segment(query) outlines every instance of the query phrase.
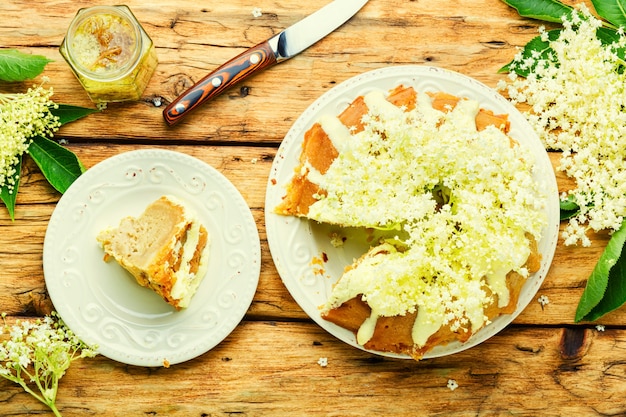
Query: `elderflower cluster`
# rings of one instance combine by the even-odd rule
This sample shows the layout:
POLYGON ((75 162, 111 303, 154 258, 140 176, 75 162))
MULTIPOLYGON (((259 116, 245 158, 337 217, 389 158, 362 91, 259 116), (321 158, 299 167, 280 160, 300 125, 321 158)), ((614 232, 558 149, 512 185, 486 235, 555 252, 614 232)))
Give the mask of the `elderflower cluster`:
POLYGON ((59 128, 61 124, 58 118, 51 113, 48 109, 59 107, 50 99, 53 93, 52 88, 46 90, 42 84, 28 89, 26 93, 4 94, 0 92, 0 188, 6 187, 11 194, 14 190, 15 184, 16 168, 21 156, 28 151, 29 146, 35 136, 42 136, 49 137, 59 128))
MULTIPOLYGON (((0 327, 0 335, 9 336, 0 340, 0 376, 18 384, 37 399, 51 408, 58 415, 55 404, 59 379, 63 376, 73 360, 80 358, 95 356, 96 352, 85 344, 70 330, 54 314, 35 321, 24 320, 12 325, 5 324, 0 327), (37 387, 39 394, 32 387, 33 385, 37 387)), ((2 314, 3 321, 6 315, 2 314)))
POLYGON ((626 214, 626 149, 623 145, 623 139, 626 135, 626 73, 623 62, 618 53, 618 49, 626 47, 626 37, 622 29, 617 31, 617 40, 611 45, 603 44, 596 34, 602 22, 594 17, 585 5, 580 5, 580 12, 563 18, 563 28, 558 38, 550 40, 544 28, 540 29, 542 41, 548 42, 553 53, 546 57, 537 52, 526 58, 521 52, 515 58, 512 69, 530 70, 530 74, 524 78, 510 72, 510 83, 500 83, 499 88, 507 91, 514 104, 523 103, 530 106, 527 116, 547 148, 562 151, 559 169, 575 180, 576 188, 560 196, 564 199, 570 197, 581 209, 579 214, 570 220, 563 233, 565 245, 581 243, 584 247, 591 244, 585 233, 589 230, 617 230, 621 225, 626 214))

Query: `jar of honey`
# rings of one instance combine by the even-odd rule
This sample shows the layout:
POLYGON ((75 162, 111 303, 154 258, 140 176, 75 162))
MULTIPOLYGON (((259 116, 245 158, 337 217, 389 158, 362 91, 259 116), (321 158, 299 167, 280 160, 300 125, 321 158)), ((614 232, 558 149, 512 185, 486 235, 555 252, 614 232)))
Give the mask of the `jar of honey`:
POLYGON ((97 6, 80 9, 70 24, 68 31, 60 47, 60 52, 67 62, 92 101, 96 103, 119 102, 139 99, 147 85, 156 67, 158 62, 153 42, 127 6, 97 6))

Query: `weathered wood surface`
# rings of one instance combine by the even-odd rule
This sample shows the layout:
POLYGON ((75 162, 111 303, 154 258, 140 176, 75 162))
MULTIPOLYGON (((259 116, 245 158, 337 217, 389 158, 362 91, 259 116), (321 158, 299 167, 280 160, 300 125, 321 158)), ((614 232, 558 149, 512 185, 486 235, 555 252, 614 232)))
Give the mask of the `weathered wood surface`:
MULTIPOLYGON (((261 236, 262 264, 259 286, 246 318, 227 339, 210 352, 165 370, 123 365, 103 357, 76 362, 62 380, 58 404, 64 416, 94 416, 351 415, 626 415, 625 382, 626 308, 602 318, 606 331, 596 331, 594 323, 574 324, 574 312, 586 280, 609 238, 606 234, 594 235, 591 248, 557 246, 553 265, 538 295, 548 295, 549 305, 532 302, 508 329, 477 347, 453 356, 418 362, 382 358, 345 345, 312 323, 287 292, 272 262, 266 238, 264 219, 265 186, 277 146, 300 113, 322 93, 355 74, 389 65, 420 64, 440 66, 469 75, 493 87, 505 76, 496 71, 511 59, 519 47, 537 34, 538 22, 521 18, 500 0, 437 1, 373 0, 351 21, 297 57, 251 79, 198 110, 174 128, 168 128, 161 118, 162 107, 190 84, 221 63, 290 25, 327 2, 275 1, 126 1, 156 43, 160 64, 140 102, 110 105, 105 111, 64 127, 58 134, 88 167, 126 150, 161 147, 187 153, 211 164, 233 182, 250 206, 261 236), (448 379, 455 379, 460 387, 452 392, 446 386, 448 379), (328 357, 329 365, 324 368, 316 364, 320 357, 328 357), (256 19, 251 13, 258 6, 264 14, 256 19)), ((47 223, 60 195, 49 187, 32 161, 26 163, 14 222, 0 209, 0 311, 8 312, 8 320, 41 316, 51 307, 46 294, 42 266, 42 249, 47 223)), ((57 50, 76 9, 93 4, 87 1, 14 1, 0 2, 0 46, 44 55, 56 61, 45 68, 58 103, 92 106, 57 50)), ((51 415, 45 408, 14 385, 0 379, 0 416, 51 415)), ((572 184, 558 172, 559 188, 566 190, 572 184)), ((0 90, 21 90, 25 85, 0 85, 0 90)), ((550 154, 555 168, 558 164, 558 154, 550 154)))

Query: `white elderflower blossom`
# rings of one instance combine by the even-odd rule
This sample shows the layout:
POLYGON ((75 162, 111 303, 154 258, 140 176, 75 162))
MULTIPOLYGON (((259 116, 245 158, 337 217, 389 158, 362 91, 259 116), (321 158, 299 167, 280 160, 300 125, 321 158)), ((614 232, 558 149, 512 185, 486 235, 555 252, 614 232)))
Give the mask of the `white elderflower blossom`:
MULTIPOLYGON (((59 381, 69 367, 72 361, 79 358, 95 356, 96 352, 79 340, 77 336, 53 313, 52 317, 48 316, 34 321, 18 321, 12 326, 5 323, 0 329, 0 334, 9 336, 0 340, 0 376, 21 386, 27 392, 50 408, 56 416, 61 416, 55 404, 59 381), (37 386, 39 394, 31 386, 37 386)), ((6 314, 2 313, 2 320, 6 320, 6 314)))
MULTIPOLYGON (((621 225, 626 214, 626 149, 623 145, 623 139, 626 135, 626 71, 622 71, 624 63, 616 51, 626 46, 626 37, 623 30, 618 31, 619 40, 613 45, 603 44, 596 34, 602 23, 591 14, 586 6, 582 5, 579 12, 563 19, 563 28, 558 39, 549 42, 555 55, 549 60, 539 60, 534 56, 524 60, 519 53, 515 59, 517 67, 531 68, 536 64, 531 75, 524 78, 511 73, 507 87, 499 86, 500 90, 506 90, 513 103, 526 103, 532 110, 527 113, 528 119, 535 128, 546 148, 563 151, 558 169, 576 181, 576 187, 562 198, 570 196, 581 209, 579 214, 571 220, 562 233, 566 245, 581 244, 586 247, 592 242, 585 236, 588 230, 617 230, 621 225)), ((549 41, 544 27, 539 30, 543 41, 549 41)))
POLYGON ((458 384, 456 380, 452 379, 449 379, 447 383, 447 387, 452 391, 453 391, 458 388, 458 384))
MULTIPOLYGON (((49 109, 59 107, 50 98, 53 93, 52 88, 46 89, 39 85, 28 89, 26 93, 6 94, 0 93, 0 188, 6 187, 11 194, 14 190, 15 184, 16 167, 21 156, 28 151, 29 146, 35 136, 50 137, 61 125, 58 118, 50 113, 49 109)), ((44 77, 44 82, 48 81, 44 77)))

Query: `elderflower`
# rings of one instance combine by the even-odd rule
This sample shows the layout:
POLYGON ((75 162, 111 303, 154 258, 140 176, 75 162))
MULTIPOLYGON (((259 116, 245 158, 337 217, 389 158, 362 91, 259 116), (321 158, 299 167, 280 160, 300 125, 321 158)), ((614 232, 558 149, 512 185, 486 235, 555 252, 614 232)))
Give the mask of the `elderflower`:
POLYGON ((453 391, 458 388, 458 384, 456 380, 452 379, 449 379, 447 383, 447 387, 452 391, 453 391))
MULTIPOLYGON (((51 136, 61 125, 59 119, 48 110, 59 106, 50 100, 54 90, 43 88, 43 83, 28 89, 26 93, 5 94, 0 92, 0 188, 6 187, 9 193, 13 193, 15 188, 16 168, 22 155, 27 152, 30 144, 35 136, 51 136)), ((44 82, 48 81, 45 76, 44 82)))
MULTIPOLYGON (((0 335, 5 334, 9 337, 0 341, 0 376, 18 384, 27 392, 50 408, 57 417, 61 415, 55 404, 59 381, 69 367, 71 362, 79 358, 95 356, 96 352, 84 343, 54 314, 32 321, 19 321, 10 327, 6 322, 0 328, 0 335)), ((6 314, 2 314, 2 319, 5 320, 6 314)))
POLYGON ((626 37, 623 30, 616 31, 618 40, 611 45, 603 44, 596 33, 601 26, 601 21, 594 17, 585 5, 580 5, 580 11, 563 18, 563 27, 557 39, 550 40, 544 28, 540 29, 541 39, 549 43, 553 54, 543 58, 536 56, 524 59, 521 54, 516 55, 512 68, 532 69, 530 75, 524 79, 511 72, 507 86, 499 85, 500 89, 506 90, 513 104, 524 103, 531 107, 526 116, 538 133, 546 148, 563 151, 558 169, 576 181, 576 188, 562 195, 562 199, 571 198, 580 208, 579 214, 570 219, 562 233, 566 245, 581 244, 588 247, 591 243, 585 234, 589 230, 617 230, 621 225, 626 214, 626 150, 623 146, 623 139, 626 135, 626 73, 623 69, 624 63, 617 50, 626 47, 626 37))

